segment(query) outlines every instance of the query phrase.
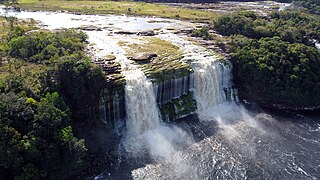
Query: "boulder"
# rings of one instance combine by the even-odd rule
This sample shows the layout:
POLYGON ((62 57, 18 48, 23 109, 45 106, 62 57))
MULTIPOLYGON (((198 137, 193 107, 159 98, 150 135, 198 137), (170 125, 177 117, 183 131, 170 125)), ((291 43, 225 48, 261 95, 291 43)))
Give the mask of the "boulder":
POLYGON ((131 60, 138 61, 149 61, 153 58, 157 57, 157 54, 153 53, 138 53, 140 54, 136 54, 130 58, 131 60))
POLYGON ((158 34, 156 33, 152 30, 147 30, 149 31, 142 31, 137 33, 137 35, 144 36, 154 36, 158 34))
POLYGON ((105 61, 112 61, 116 59, 116 56, 112 55, 107 55, 104 57, 105 61))

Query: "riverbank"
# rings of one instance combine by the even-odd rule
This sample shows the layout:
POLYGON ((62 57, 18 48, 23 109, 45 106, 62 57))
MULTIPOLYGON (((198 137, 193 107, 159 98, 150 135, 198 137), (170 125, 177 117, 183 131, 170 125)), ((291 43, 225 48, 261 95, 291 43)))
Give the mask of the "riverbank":
POLYGON ((133 2, 97 1, 68 1, 60 0, 62 1, 48 0, 44 1, 34 0, 20 0, 18 7, 24 10, 37 11, 65 11, 82 14, 114 14, 121 15, 123 14, 135 16, 155 16, 165 18, 177 19, 188 20, 198 22, 211 22, 215 18, 217 18, 218 14, 213 12, 208 12, 200 10, 195 9, 191 9, 179 7, 166 6, 158 4, 154 4, 141 2, 133 2))

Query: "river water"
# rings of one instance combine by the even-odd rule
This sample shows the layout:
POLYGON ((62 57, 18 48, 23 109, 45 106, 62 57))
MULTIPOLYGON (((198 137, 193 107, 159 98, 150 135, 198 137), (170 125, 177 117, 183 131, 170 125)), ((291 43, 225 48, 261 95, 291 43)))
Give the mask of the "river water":
POLYGON ((231 86, 231 67, 220 63, 204 49, 189 42, 171 33, 167 29, 190 26, 190 24, 179 21, 150 18, 120 16, 108 15, 104 16, 92 15, 77 15, 65 13, 31 12, 6 12, 1 9, 0 14, 7 14, 22 18, 32 18, 42 23, 41 27, 46 29, 75 28, 85 25, 92 25, 102 28, 102 31, 87 31, 90 43, 94 43, 95 56, 103 56, 107 54, 114 54, 120 63, 127 82, 126 91, 126 108, 129 113, 127 127, 127 133, 122 145, 123 152, 122 162, 114 169, 95 177, 97 179, 188 179, 192 180, 213 179, 320 179, 320 115, 307 116, 285 112, 264 111, 256 107, 248 109, 232 101, 228 101, 223 91, 224 88, 231 86), (122 48, 116 44, 121 40, 134 40, 133 36, 113 34, 114 30, 131 30, 138 31, 148 29, 164 29, 158 37, 170 41, 183 49, 187 58, 193 59, 193 66, 195 73, 195 98, 199 107, 197 112, 197 116, 178 123, 166 124, 161 121, 150 81, 144 75, 140 69, 128 61, 122 48), (134 108, 136 104, 139 108, 134 108))

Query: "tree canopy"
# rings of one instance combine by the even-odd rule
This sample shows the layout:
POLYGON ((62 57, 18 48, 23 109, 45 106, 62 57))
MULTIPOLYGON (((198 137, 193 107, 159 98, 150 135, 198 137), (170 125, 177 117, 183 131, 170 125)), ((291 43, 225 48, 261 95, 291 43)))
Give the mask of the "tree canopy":
POLYGON ((93 127, 96 123, 88 118, 87 108, 95 105, 99 100, 102 88, 106 86, 104 74, 100 68, 92 63, 84 53, 86 35, 82 32, 74 30, 62 30, 53 32, 41 30, 35 30, 29 31, 31 27, 16 26, 5 29, 0 42, 0 47, 2 54, 0 68, 0 179, 64 179, 75 173, 84 166, 91 151, 85 140, 78 137, 85 137, 78 128, 77 124, 82 123, 89 127, 93 127))
MULTIPOLYGON (((234 80, 240 91, 241 98, 251 99, 259 103, 274 104, 278 104, 285 105, 289 107, 320 107, 320 54, 315 47, 314 40, 320 40, 320 16, 307 13, 300 11, 295 7, 284 11, 273 12, 267 16, 259 16, 252 12, 240 12, 233 14, 219 17, 213 24, 213 28, 222 35, 229 36, 229 45, 227 49, 231 55, 231 60, 234 66, 234 80)), ((307 1, 305 5, 311 13, 314 13, 314 6, 309 7, 310 3, 318 7, 319 1, 307 1)), ((298 5, 300 2, 296 1, 294 4, 298 5)))
POLYGON ((274 103, 291 105, 294 106, 315 106, 320 104, 320 53, 313 47, 298 43, 291 43, 281 40, 281 37, 262 38, 258 40, 252 40, 239 36, 234 36, 233 40, 236 47, 231 59, 234 64, 235 83, 245 92, 248 99, 251 96, 261 101, 270 101, 274 103), (238 43, 242 41, 246 41, 246 43, 238 43))

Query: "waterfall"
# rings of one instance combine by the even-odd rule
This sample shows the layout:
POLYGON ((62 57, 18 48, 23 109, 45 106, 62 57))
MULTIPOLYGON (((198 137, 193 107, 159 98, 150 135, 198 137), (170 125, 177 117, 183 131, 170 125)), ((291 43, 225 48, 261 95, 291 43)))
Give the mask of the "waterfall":
POLYGON ((198 113, 203 111, 210 107, 217 105, 228 100, 238 101, 237 94, 237 90, 232 88, 231 75, 231 71, 232 67, 230 62, 226 59, 220 60, 211 52, 205 48, 194 44, 189 41, 187 41, 175 34, 173 34, 168 31, 163 31, 167 33, 158 35, 159 38, 169 41, 175 45, 181 48, 184 53, 184 57, 182 60, 187 62, 191 62, 194 71, 193 75, 192 80, 194 84, 194 96, 197 102, 198 113))
POLYGON ((127 124, 127 136, 137 137, 142 134, 147 130, 154 129, 158 126, 160 122, 160 118, 159 111, 157 107, 156 99, 151 81, 148 80, 141 70, 137 69, 126 72, 125 78, 126 76, 125 100, 126 99, 127 124))
POLYGON ((126 113, 125 112, 125 103, 124 94, 123 90, 113 91, 111 91, 111 92, 106 89, 104 89, 101 95, 101 98, 99 104, 99 112, 96 113, 100 115, 99 119, 103 122, 108 126, 113 128, 117 131, 121 128, 123 127, 126 113))
POLYGON ((171 79, 161 82, 158 83, 154 85, 154 90, 156 94, 156 99, 157 103, 162 104, 163 104, 173 99, 178 98, 183 95, 184 95, 188 94, 189 90, 194 87, 193 74, 194 73, 191 73, 187 76, 175 79, 171 79))
POLYGON ((164 160, 170 158, 171 155, 184 145, 193 143, 193 137, 188 135, 188 133, 178 127, 173 125, 169 126, 164 123, 160 123, 160 113, 158 109, 153 86, 151 81, 146 78, 146 77, 140 69, 135 69, 124 72, 126 79, 125 95, 126 103, 127 123, 126 121, 127 132, 123 144, 127 152, 135 157, 146 157, 147 153, 152 158, 164 160))
POLYGON ((230 90, 231 84, 231 70, 230 65, 226 65, 217 60, 213 57, 206 57, 208 58, 203 58, 197 61, 192 63, 194 71, 194 95, 197 102, 198 112, 206 110, 206 108, 211 107, 223 102, 227 101, 228 93, 230 99, 234 99, 231 94, 232 94, 230 90))

